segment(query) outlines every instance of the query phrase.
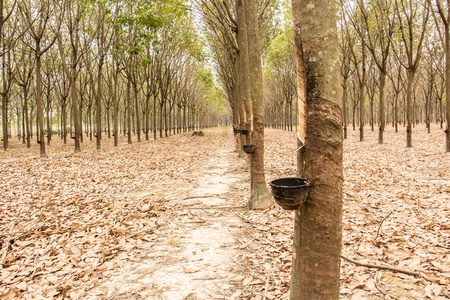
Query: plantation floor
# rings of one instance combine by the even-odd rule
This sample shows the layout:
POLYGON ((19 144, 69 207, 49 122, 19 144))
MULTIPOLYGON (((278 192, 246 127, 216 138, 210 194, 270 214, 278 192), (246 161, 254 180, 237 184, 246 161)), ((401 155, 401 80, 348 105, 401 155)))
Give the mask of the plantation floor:
MULTIPOLYGON (((49 157, 45 159, 38 158, 38 144, 29 149, 14 140, 9 151, 0 153, 0 238, 1 244, 0 299, 24 298, 29 299, 63 298, 82 299, 287 299, 290 281, 293 223, 293 213, 281 210, 278 206, 262 211, 249 211, 245 208, 249 193, 248 168, 245 161, 236 156, 231 128, 206 129, 204 138, 187 134, 127 145, 123 136, 118 147, 112 147, 112 140, 105 137, 102 150, 95 150, 95 142, 82 143, 82 153, 73 154, 73 145, 64 145, 56 138, 47 150, 49 157)), ((413 148, 406 150, 404 128, 397 134, 388 126, 384 145, 378 145, 377 132, 366 128, 365 142, 359 142, 358 131, 350 130, 344 145, 344 172, 343 255, 363 263, 383 265, 420 273, 419 276, 361 266, 342 260, 341 299, 450 299, 450 155, 445 153, 443 131, 435 126, 429 135, 421 125, 413 130, 413 148)), ((295 133, 271 129, 266 129, 266 180, 295 175, 295 133)))

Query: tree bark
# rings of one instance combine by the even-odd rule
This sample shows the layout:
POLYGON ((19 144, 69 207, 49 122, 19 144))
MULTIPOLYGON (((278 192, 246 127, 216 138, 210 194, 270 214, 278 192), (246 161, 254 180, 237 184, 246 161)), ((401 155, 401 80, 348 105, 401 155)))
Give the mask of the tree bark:
POLYGON ((343 86, 343 99, 342 103, 343 111, 343 119, 344 135, 344 139, 347 139, 347 114, 348 116, 347 109, 347 92, 348 86, 347 81, 348 83, 348 78, 346 77, 344 77, 343 86))
POLYGON ((36 91, 37 113, 37 122, 39 126, 39 130, 37 133, 39 138, 40 144, 40 157, 47 157, 46 153, 45 144, 43 118, 43 114, 42 93, 41 70, 41 54, 38 41, 36 43, 36 91))
POLYGON ((407 89, 406 110, 406 147, 411 149, 412 145, 412 98, 412 88, 414 77, 414 72, 412 71, 408 71, 407 80, 407 89))
POLYGON ((342 238, 343 154, 342 112, 340 104, 339 64, 335 4, 334 0, 293 0, 293 8, 295 28, 296 49, 302 44, 304 50, 297 52, 297 59, 303 60, 306 79, 306 97, 308 114, 306 124, 306 143, 304 149, 304 156, 298 160, 298 173, 309 179, 311 185, 307 200, 295 213, 294 245, 290 299, 339 299, 340 269, 342 238))
POLYGON ((386 73, 382 71, 380 71, 380 85, 379 106, 379 144, 383 144, 384 140, 385 120, 384 96, 384 90, 386 78, 386 73))
POLYGON ((255 151, 252 155, 251 160, 251 197, 249 201, 249 209, 263 209, 271 207, 273 202, 271 196, 268 191, 265 180, 264 163, 264 109, 263 86, 260 39, 259 34, 259 30, 256 1, 246 1, 245 7, 247 22, 248 46, 251 86, 251 94, 253 106, 253 142, 255 145, 255 151))

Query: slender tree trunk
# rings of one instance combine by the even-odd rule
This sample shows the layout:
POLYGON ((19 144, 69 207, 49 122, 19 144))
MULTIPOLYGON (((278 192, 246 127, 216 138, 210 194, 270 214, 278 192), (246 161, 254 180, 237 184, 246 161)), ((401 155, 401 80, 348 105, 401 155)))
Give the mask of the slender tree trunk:
POLYGON ((386 74, 383 70, 380 73, 380 85, 379 106, 379 138, 378 140, 379 144, 383 144, 383 136, 385 128, 385 118, 384 97, 384 90, 386 78, 386 74))
POLYGON ((362 50, 362 76, 361 81, 359 85, 359 100, 360 108, 359 115, 360 137, 360 141, 364 141, 364 99, 365 97, 364 92, 365 88, 366 72, 365 66, 366 56, 365 47, 363 43, 362 50))
POLYGON ((52 137, 52 120, 51 115, 52 111, 51 106, 51 97, 50 92, 51 94, 50 78, 48 78, 47 81, 47 91, 46 95, 47 99, 47 145, 50 145, 52 137))
POLYGON ((413 106, 412 99, 412 87, 414 79, 414 72, 409 70, 408 69, 407 88, 406 110, 406 147, 411 149, 412 145, 412 116, 413 118, 412 111, 412 104, 413 106))
POLYGON ((25 141, 26 135, 25 118, 25 110, 23 105, 22 110, 22 119, 21 117, 22 125, 22 143, 24 144, 27 142, 25 141))
POLYGON ((114 76, 113 98, 112 100, 113 102, 114 115, 113 118, 113 126, 114 146, 116 147, 118 146, 118 142, 119 130, 118 126, 119 116, 119 104, 117 98, 118 75, 118 74, 116 70, 113 71, 115 71, 114 76))
POLYGON ((130 79, 128 76, 127 83, 127 126, 128 140, 128 144, 132 144, 131 133, 132 128, 131 119, 131 84, 130 79))
POLYGON ((344 139, 347 139, 347 93, 348 85, 347 87, 348 78, 346 77, 344 77, 343 82, 343 99, 342 103, 343 111, 343 119, 344 135, 344 139))
MULTIPOLYGON (((4 91, 2 94, 2 117, 3 137, 3 144, 5 152, 7 150, 9 145, 8 128, 8 97, 6 92, 4 91)), ((5 82, 4 85, 6 85, 5 82)))
POLYGON ((154 96, 153 103, 153 126, 154 140, 158 139, 157 138, 157 107, 156 103, 157 101, 155 97, 154 96))
POLYGON ((168 122, 167 105, 167 101, 165 101, 164 104, 164 125, 165 137, 166 137, 170 136, 168 134, 168 129, 169 125, 168 122))
POLYGON ((137 138, 137 142, 141 142, 141 131, 139 107, 138 94, 137 83, 135 82, 133 82, 133 86, 135 103, 135 107, 136 123, 137 138))
MULTIPOLYGON (((446 151, 450 153, 450 40, 449 23, 445 28, 445 51, 446 63, 445 67, 446 87, 446 127, 445 131, 446 137, 446 151)), ((450 8, 447 7, 447 22, 450 22, 450 8)))
POLYGON ((96 145, 97 149, 101 149, 102 129, 102 123, 101 116, 102 118, 101 99, 101 84, 103 59, 101 58, 100 57, 99 67, 98 65, 97 84, 97 90, 95 95, 96 115, 96 145))
POLYGON ((38 54, 36 56, 36 91, 37 113, 37 122, 39 126, 39 132, 36 133, 39 135, 40 147, 40 157, 47 157, 46 153, 45 144, 43 117, 42 91, 41 72, 41 56, 39 46, 37 43, 36 48, 38 54))
POLYGON ((162 138, 163 138, 163 110, 164 104, 161 104, 159 108, 160 109, 159 112, 159 134, 160 132, 159 137, 162 138))
POLYGON ((72 109, 75 131, 75 138, 74 140, 75 144, 75 148, 74 152, 77 153, 77 152, 81 152, 80 135, 81 124, 79 124, 78 109, 77 93, 76 82, 76 74, 77 72, 74 59, 77 59, 73 57, 72 60, 72 67, 70 79, 71 81, 71 91, 72 109))

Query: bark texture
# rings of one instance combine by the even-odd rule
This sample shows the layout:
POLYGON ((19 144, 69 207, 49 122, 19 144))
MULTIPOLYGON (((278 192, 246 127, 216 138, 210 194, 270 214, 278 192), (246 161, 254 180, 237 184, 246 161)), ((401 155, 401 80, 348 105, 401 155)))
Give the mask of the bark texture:
POLYGON ((245 9, 247 21, 247 29, 249 50, 248 48, 250 70, 251 88, 251 93, 253 108, 253 144, 255 144, 255 151, 251 156, 251 197, 249 204, 249 209, 262 209, 269 208, 273 203, 272 198, 267 188, 265 180, 264 161, 264 110, 263 87, 261 52, 259 33, 259 29, 257 13, 257 5, 256 1, 245 1, 245 9))
POLYGON ((294 22, 300 24, 295 30, 296 48, 300 44, 304 51, 297 51, 297 60, 303 60, 306 83, 307 115, 306 144, 298 158, 298 173, 310 180, 311 187, 307 201, 295 212, 294 247, 290 299, 339 299, 340 270, 342 234, 342 199, 343 169, 342 158, 343 148, 342 111, 340 105, 340 79, 335 4, 333 0, 293 0, 294 22))

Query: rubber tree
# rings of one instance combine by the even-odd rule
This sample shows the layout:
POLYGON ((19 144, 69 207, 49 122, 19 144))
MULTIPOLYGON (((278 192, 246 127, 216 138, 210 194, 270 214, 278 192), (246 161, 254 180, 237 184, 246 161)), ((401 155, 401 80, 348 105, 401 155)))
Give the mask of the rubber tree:
POLYGON ((446 151, 450 152, 450 93, 450 32, 449 28, 450 16, 450 8, 449 1, 441 0, 428 0, 429 5, 430 4, 435 1, 437 9, 437 13, 432 13, 436 22, 439 17, 444 27, 442 31, 438 25, 437 28, 439 32, 440 39, 444 47, 445 51, 445 65, 446 99, 446 127, 445 131, 446 137, 446 151))
MULTIPOLYGON (((373 2, 370 10, 366 9, 362 1, 358 0, 358 5, 362 13, 363 23, 362 29, 364 33, 367 33, 367 38, 363 40, 367 48, 372 55, 374 61, 379 71, 379 144, 383 144, 383 136, 385 128, 385 119, 384 98, 386 78, 387 76, 388 60, 391 44, 391 37, 393 32, 394 22, 392 22, 388 16, 393 9, 392 0, 377 0, 373 2), (374 29, 378 34, 370 34, 374 29), (369 25, 373 23, 375 24, 375 28, 373 28, 369 25)), ((361 31, 359 35, 363 35, 361 31)))
MULTIPOLYGON (((298 158, 298 174, 310 180, 309 196, 306 201, 295 213, 294 245, 290 299, 339 299, 340 268, 342 240, 343 156, 343 145, 340 74, 339 51, 337 32, 335 0, 293 0, 293 8, 298 80, 299 108, 301 108, 306 99, 307 116, 306 121, 305 144, 298 158)), ((299 129, 303 128, 304 118, 299 113, 299 129)), ((304 134, 299 130, 299 136, 304 134)))
MULTIPOLYGON (((407 72, 406 112, 406 147, 408 148, 412 147, 412 133, 413 111, 413 85, 415 76, 418 69, 420 60, 422 55, 422 47, 427 27, 428 20, 430 16, 430 8, 427 2, 425 6, 414 1, 398 0, 395 3, 395 13, 399 26, 402 41, 405 51, 407 59, 405 63, 399 59, 400 62, 407 72), (422 20, 418 20, 418 14, 422 16, 422 20)), ((395 50, 398 57, 399 50, 395 50)))
MULTIPOLYGON (((239 127, 241 129, 247 129, 252 128, 252 117, 253 111, 251 93, 250 68, 249 61, 248 44, 247 21, 245 9, 246 3, 242 0, 237 0, 236 3, 237 27, 238 27, 237 34, 237 38, 239 50, 237 54, 238 65, 240 70, 236 75, 240 78, 237 82, 239 105, 241 109, 241 115, 239 127)), ((247 144, 251 144, 251 134, 245 135, 247 136, 241 135, 241 140, 247 144)), ((240 149, 240 156, 244 155, 241 147, 240 149)), ((251 162, 252 157, 250 154, 250 165, 253 166, 252 161, 251 162)))
POLYGON ((245 1, 245 10, 247 22, 248 48, 251 85, 251 93, 253 109, 253 126, 252 141, 255 146, 255 151, 251 155, 251 197, 249 201, 249 209, 264 209, 270 207, 273 203, 272 198, 267 188, 265 180, 264 161, 264 108, 263 85, 260 34, 256 1, 245 1))
MULTIPOLYGON (((51 17, 55 14, 59 6, 51 1, 41 1, 36 7, 32 7, 32 3, 28 4, 25 2, 21 3, 20 9, 24 17, 23 18, 29 28, 28 32, 34 42, 34 46, 30 44, 29 46, 35 56, 36 70, 36 92, 37 114, 37 120, 39 127, 39 132, 37 132, 40 143, 40 157, 47 157, 46 152, 44 138, 43 108, 42 97, 42 76, 41 71, 42 61, 42 57, 54 44, 57 38, 57 34, 50 35, 49 32, 52 25, 51 17)), ((52 29, 53 32, 58 32, 59 30, 52 29)))
POLYGON ((64 4, 67 8, 67 17, 59 21, 65 24, 67 28, 66 32, 63 32, 64 26, 58 34, 58 48, 64 73, 70 79, 70 95, 72 103, 72 117, 74 121, 74 152, 81 152, 81 145, 80 140, 82 132, 81 127, 81 122, 79 122, 79 115, 81 111, 79 112, 77 96, 77 79, 79 71, 79 63, 84 53, 90 48, 84 47, 84 49, 80 47, 80 21, 83 14, 86 3, 84 1, 76 0, 71 1, 65 1, 64 4), (64 44, 69 45, 69 50, 66 51, 64 44), (65 44, 64 37, 68 39, 65 44))
MULTIPOLYGON (((15 35, 17 34, 16 26, 8 26, 8 20, 9 20, 16 8, 17 0, 12 5, 8 7, 4 0, 0 0, 0 56, 2 64, 2 76, 1 74, 2 83, 0 87, 0 92, 2 99, 2 114, 3 140, 3 145, 5 152, 8 148, 8 141, 9 137, 8 128, 8 105, 13 79, 13 70, 11 60, 12 60, 10 51, 14 46, 15 35), (6 34, 5 31, 5 27, 9 27, 6 34)), ((14 23, 14 19, 13 21, 9 23, 14 23)))

